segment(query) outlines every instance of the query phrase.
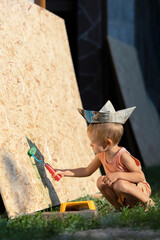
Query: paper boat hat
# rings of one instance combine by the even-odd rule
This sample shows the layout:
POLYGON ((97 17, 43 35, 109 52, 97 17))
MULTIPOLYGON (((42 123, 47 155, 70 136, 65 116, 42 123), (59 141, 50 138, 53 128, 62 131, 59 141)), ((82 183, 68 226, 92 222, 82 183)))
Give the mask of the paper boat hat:
POLYGON ((116 112, 111 102, 109 101, 107 101, 105 105, 101 108, 99 112, 97 111, 90 110, 78 109, 79 113, 85 118, 88 123, 107 123, 112 122, 117 123, 124 124, 130 116, 136 107, 133 107, 117 111, 116 112))

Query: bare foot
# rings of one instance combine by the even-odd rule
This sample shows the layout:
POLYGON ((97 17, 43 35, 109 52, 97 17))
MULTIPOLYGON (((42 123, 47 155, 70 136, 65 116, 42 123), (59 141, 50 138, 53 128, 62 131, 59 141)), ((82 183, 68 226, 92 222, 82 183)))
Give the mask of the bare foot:
POLYGON ((154 201, 150 198, 149 198, 147 202, 144 204, 145 208, 145 212, 148 211, 148 207, 154 207, 155 205, 154 201))

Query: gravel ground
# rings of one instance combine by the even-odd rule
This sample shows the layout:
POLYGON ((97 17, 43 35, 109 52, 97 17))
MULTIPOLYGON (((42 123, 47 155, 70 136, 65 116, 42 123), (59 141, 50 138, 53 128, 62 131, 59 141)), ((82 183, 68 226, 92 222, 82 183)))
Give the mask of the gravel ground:
POLYGON ((73 235, 68 234, 62 235, 58 235, 60 236, 56 239, 59 240, 80 240, 78 239, 87 240, 130 240, 160 240, 160 230, 156 231, 150 230, 135 230, 127 228, 107 228, 105 229, 98 229, 82 231, 77 232, 73 235))

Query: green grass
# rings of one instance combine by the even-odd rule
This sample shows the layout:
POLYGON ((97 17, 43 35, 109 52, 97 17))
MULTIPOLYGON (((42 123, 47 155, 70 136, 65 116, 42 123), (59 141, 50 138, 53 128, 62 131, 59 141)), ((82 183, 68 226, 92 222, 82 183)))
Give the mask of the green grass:
MULTIPOLYGON (((73 233, 77 231, 97 228, 116 227, 130 227, 134 229, 160 229, 160 176, 159 178, 160 166, 155 168, 150 168, 144 169, 145 174, 148 181, 152 187, 153 193, 152 197, 155 202, 155 208, 150 208, 146 213, 143 208, 138 205, 131 209, 126 208, 122 208, 120 212, 116 213, 111 205, 103 198, 101 200, 89 197, 89 196, 82 198, 76 199, 80 201, 83 200, 94 200, 96 207, 98 211, 98 216, 88 220, 88 217, 81 217, 78 215, 72 215, 61 218, 54 217, 51 221, 47 221, 43 219, 41 213, 38 213, 34 216, 24 216, 11 220, 6 217, 6 213, 0 216, 0 240, 10 239, 14 240, 21 239, 43 239, 47 240, 52 238, 57 239, 58 234, 63 233, 73 233)), ((57 207, 52 209, 52 211, 59 211, 59 207, 57 207)))

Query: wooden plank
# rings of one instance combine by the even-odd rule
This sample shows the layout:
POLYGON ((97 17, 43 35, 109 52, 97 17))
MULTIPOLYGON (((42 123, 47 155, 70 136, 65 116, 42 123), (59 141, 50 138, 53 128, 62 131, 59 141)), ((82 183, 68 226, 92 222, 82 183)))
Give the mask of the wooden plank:
POLYGON ((87 127, 85 122, 77 111, 77 107, 82 107, 74 71, 67 37, 64 20, 37 5, 26 0, 0 0, 0 32, 1 36, 0 41, 0 80, 1 84, 0 93, 0 174, 1 178, 0 185, 0 191, 9 217, 15 217, 17 214, 30 213, 44 209, 50 205, 54 206, 63 202, 75 199, 87 194, 93 194, 97 191, 96 184, 96 180, 101 173, 98 171, 88 179, 76 178, 64 178, 58 182, 54 181, 51 177, 49 173, 42 167, 43 178, 39 179, 36 165, 32 165, 27 153, 29 149, 25 135, 33 142, 35 142, 48 163, 55 168, 73 168, 87 165, 94 156, 93 152, 89 145, 89 141, 86 134, 87 127))
POLYGON ((113 38, 109 37, 107 39, 109 45, 112 58, 117 77, 118 83, 120 87, 121 91, 126 107, 130 107, 135 106, 137 107, 133 113, 130 118, 131 125, 135 135, 136 140, 138 144, 144 162, 146 166, 160 165, 160 150, 159 146, 160 140, 160 120, 158 114, 155 107, 152 103, 147 94, 144 84, 143 79, 140 68, 136 50, 132 47, 121 42, 113 38))
POLYGON ((44 8, 46 8, 46 1, 44 0, 40 0, 40 6, 44 8))
POLYGON ((46 8, 46 0, 30 0, 30 2, 34 3, 44 8, 46 8))

